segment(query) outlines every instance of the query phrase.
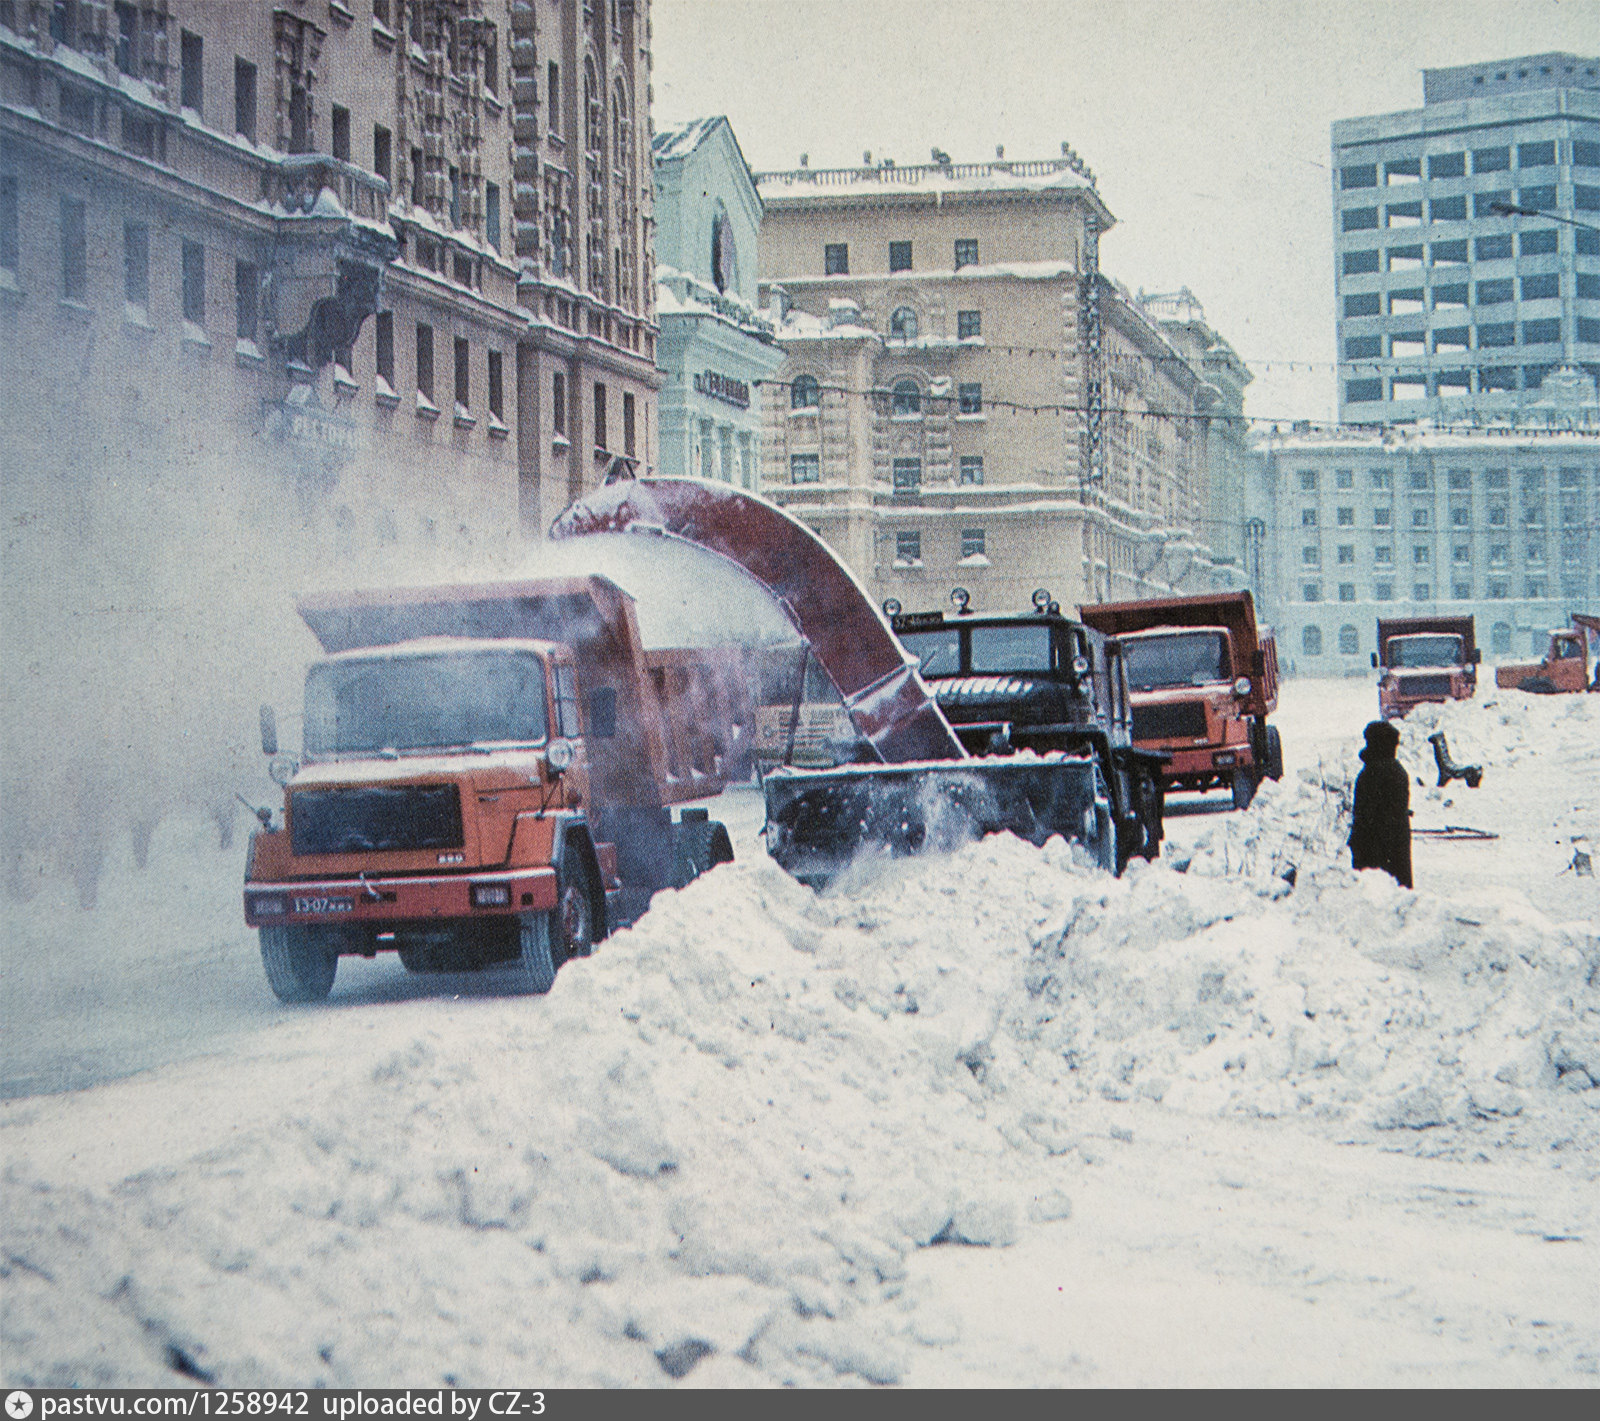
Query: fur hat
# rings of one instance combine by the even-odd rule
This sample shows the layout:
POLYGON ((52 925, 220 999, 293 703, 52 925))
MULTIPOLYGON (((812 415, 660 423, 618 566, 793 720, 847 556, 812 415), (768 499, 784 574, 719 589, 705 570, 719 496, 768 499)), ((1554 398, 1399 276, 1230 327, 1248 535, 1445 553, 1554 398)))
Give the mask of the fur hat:
POLYGON ((1386 721, 1378 720, 1369 723, 1364 729, 1365 747, 1361 752, 1361 758, 1365 760, 1371 758, 1393 758, 1400 742, 1400 733, 1394 725, 1386 721))

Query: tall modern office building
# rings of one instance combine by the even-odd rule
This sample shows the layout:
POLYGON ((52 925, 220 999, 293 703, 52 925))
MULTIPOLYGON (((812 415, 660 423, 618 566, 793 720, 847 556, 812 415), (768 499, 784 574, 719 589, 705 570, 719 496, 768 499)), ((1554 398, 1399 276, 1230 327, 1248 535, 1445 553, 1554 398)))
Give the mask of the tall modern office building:
POLYGON ((1333 207, 1341 422, 1363 424, 1416 421, 1596 422, 1593 379, 1600 374, 1600 59, 1553 53, 1424 72, 1423 107, 1402 112, 1343 120, 1332 125, 1333 207))

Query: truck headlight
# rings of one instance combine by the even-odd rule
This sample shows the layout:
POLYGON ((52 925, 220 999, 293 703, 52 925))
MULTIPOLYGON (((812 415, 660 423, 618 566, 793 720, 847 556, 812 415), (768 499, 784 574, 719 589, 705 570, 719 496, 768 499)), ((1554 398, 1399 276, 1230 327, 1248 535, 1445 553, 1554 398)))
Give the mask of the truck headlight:
POLYGON ((571 742, 562 738, 557 738, 551 742, 546 751, 545 760, 551 771, 559 775, 571 767, 575 757, 575 751, 571 742))
POLYGON ((500 883, 474 884, 471 889, 471 900, 474 907, 480 908, 509 906, 511 902, 511 890, 508 884, 500 883))
POLYGON ((286 787, 297 769, 297 765, 293 757, 286 755, 276 755, 269 761, 268 772, 271 779, 280 786, 286 787))
POLYGON ((1251 690, 1251 683, 1248 677, 1239 677, 1234 684, 1233 688, 1235 695, 1242 698, 1249 695, 1251 690))

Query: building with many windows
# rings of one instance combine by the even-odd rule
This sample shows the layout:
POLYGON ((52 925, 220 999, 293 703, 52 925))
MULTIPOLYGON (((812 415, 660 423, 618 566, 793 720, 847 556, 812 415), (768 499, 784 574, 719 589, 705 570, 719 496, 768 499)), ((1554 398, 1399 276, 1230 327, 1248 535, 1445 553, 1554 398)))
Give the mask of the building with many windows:
MULTIPOLYGON (((0 469, 8 524, 29 531, 7 548, 4 659, 54 668, 49 676, 13 678, 8 691, 6 765, 25 763, 27 726, 80 728, 87 743, 152 747, 173 729, 160 712, 179 692, 184 657, 237 659, 241 673, 297 662, 309 647, 292 611, 295 593, 328 576, 386 578, 428 562, 463 569, 518 550, 621 454, 654 466, 656 370, 646 0, 294 0, 0 0, 0 469), (82 708, 109 652, 144 647, 121 702, 95 723, 82 708), (98 609, 86 620, 59 622, 79 605, 98 609)), ((145 757, 151 801, 206 799, 229 817, 237 783, 153 750, 145 757)), ((198 708, 230 745, 246 732, 262 689, 241 674, 237 696, 198 708)), ((30 800, 7 771, 8 827, 25 833, 30 800)), ((105 778, 78 767, 81 784, 39 788, 75 803, 105 778)))
POLYGON ((977 608, 1027 607, 1032 589, 1046 585, 1063 605, 1232 584, 1240 570, 1214 553, 1205 532, 1211 385, 1137 301, 1100 271, 1099 239, 1114 221, 1075 154, 1041 161, 956 164, 936 149, 930 164, 762 173, 761 274, 785 359, 767 400, 762 489, 822 534, 873 592, 912 609, 944 606, 953 586, 967 587, 977 608))
POLYGON ((716 116, 657 133, 653 141, 657 227, 659 362, 666 378, 659 395, 660 469, 665 475, 702 477, 752 489, 757 486, 761 440, 761 385, 782 363, 771 321, 756 308, 756 256, 762 204, 728 119, 716 116))
POLYGON ((1378 425, 1427 417, 1439 422, 1535 418, 1546 378, 1564 366, 1600 375, 1600 60, 1561 53, 1425 71, 1422 108, 1340 121, 1332 126, 1333 185, 1340 421, 1378 425))
POLYGON ((1264 442, 1269 521, 1267 613, 1278 628, 1280 656, 1302 675, 1367 672, 1379 617, 1472 614, 1486 659, 1506 661, 1543 653, 1549 629, 1567 624, 1569 611, 1600 609, 1600 431, 1344 430, 1273 435, 1264 442))

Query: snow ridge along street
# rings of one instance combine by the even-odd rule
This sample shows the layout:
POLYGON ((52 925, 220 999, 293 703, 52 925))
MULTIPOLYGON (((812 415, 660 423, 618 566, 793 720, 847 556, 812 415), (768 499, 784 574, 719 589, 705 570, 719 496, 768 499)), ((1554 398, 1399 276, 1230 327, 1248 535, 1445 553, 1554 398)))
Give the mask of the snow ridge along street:
MULTIPOLYGON (((548 998, 457 992, 458 977, 419 997, 340 986, 332 1007, 248 1016, 228 1051, 66 1096, 20 1098, 0 1110, 4 1170, 3 1371, 8 1385, 177 1385, 177 1363, 227 1385, 713 1385, 1432 1384, 1594 1385, 1600 1377, 1600 894, 1567 863, 1597 836, 1600 698, 1499 692, 1417 712, 1401 727, 1417 827, 1469 824, 1501 836, 1481 843, 1418 843, 1415 895, 1378 873, 1352 874, 1341 851, 1361 724, 1376 712, 1370 684, 1288 682, 1281 719, 1289 771, 1242 815, 1179 803, 1162 860, 1112 881, 1063 846, 995 837, 942 859, 865 863, 827 895, 815 895, 758 855, 748 791, 724 795, 740 853, 562 972, 548 998), (1484 786, 1434 791, 1429 733, 1441 727, 1457 760, 1484 764, 1484 786)), ((37 905, 10 906, 7 937, 13 955, 37 905)), ((241 927, 228 951, 255 950, 241 927)))

